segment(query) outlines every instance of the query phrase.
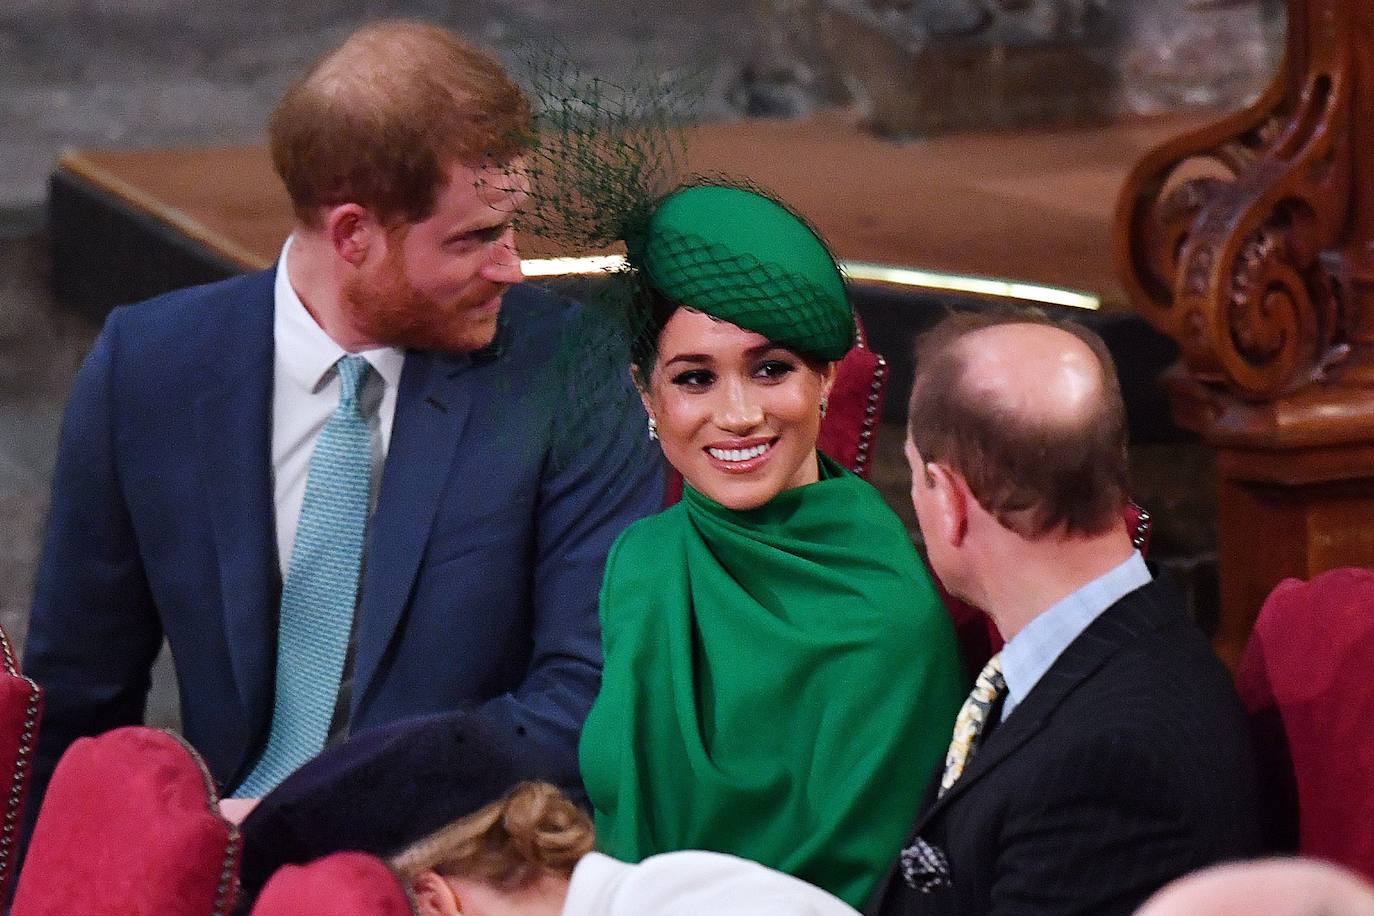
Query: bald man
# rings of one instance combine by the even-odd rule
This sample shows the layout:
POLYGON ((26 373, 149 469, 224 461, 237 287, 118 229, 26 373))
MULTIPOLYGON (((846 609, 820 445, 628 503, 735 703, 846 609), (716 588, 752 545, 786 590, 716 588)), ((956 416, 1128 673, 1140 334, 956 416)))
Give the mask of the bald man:
POLYGON ((1258 861, 1228 864, 1209 868, 1175 881, 1155 895, 1137 912, 1137 916, 1374 916, 1374 887, 1354 873, 1331 863, 1295 858, 1272 858, 1258 861))
POLYGON ((947 762, 917 819, 911 838, 868 909, 880 914, 1128 914, 1164 883, 1188 871, 1257 850, 1255 779, 1245 722, 1228 674, 1171 592, 1154 581, 1121 522, 1127 483, 1125 414, 1114 369, 1102 341, 1077 325, 1053 323, 1037 315, 956 315, 935 328, 919 343, 906 449, 913 476, 912 497, 932 567, 951 592, 988 612, 1007 644, 981 674, 955 726, 947 762))

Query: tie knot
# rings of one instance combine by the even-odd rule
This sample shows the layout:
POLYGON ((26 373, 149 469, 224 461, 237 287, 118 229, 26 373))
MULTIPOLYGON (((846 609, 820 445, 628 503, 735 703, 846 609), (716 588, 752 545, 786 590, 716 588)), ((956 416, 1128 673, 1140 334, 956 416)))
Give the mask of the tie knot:
POLYGON ((351 405, 356 403, 357 397, 371 367, 364 357, 356 355, 343 356, 337 363, 336 367, 341 385, 340 404, 345 405, 351 405))
POLYGON ((1003 675, 1000 655, 1000 651, 989 660, 977 677, 975 687, 980 688, 993 695, 1000 694, 1005 688, 1005 679, 1003 675))

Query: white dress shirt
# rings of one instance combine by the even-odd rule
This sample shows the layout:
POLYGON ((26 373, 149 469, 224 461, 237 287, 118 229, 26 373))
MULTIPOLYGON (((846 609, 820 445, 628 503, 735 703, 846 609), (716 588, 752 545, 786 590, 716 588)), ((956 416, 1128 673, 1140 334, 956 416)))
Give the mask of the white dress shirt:
MULTIPOLYGON (((335 363, 348 353, 317 324, 290 283, 287 262, 293 239, 287 238, 279 258, 274 290, 274 362, 271 453, 276 527, 280 572, 285 581, 303 502, 310 461, 323 426, 339 405, 340 387, 335 363)), ((375 503, 382 468, 389 443, 397 392, 405 355, 400 348, 386 347, 358 352, 373 368, 361 392, 360 405, 371 429, 373 449, 371 503, 375 503)))
POLYGON ((681 851, 652 856, 637 865, 629 865, 599 853, 590 853, 579 861, 572 876, 561 916, 718 916, 858 916, 856 911, 834 896, 799 879, 735 856, 703 851, 681 851))

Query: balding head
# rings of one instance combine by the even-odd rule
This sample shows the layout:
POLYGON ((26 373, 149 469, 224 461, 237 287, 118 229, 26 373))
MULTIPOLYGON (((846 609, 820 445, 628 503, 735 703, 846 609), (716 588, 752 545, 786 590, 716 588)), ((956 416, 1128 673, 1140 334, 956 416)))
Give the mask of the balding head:
POLYGON ((1016 323, 990 326, 967 333, 955 341, 956 357, 963 365, 962 384, 968 398, 985 402, 1008 417, 1060 426, 1066 430, 1081 427, 1086 417, 1101 405, 1104 368, 1097 355, 1081 338, 1055 325, 1016 323))
POLYGON ((322 208, 345 203, 359 203, 384 222, 418 222, 430 214, 452 164, 476 165, 511 160, 529 137, 530 108, 521 90, 510 80, 499 63, 441 27, 413 21, 385 21, 365 26, 320 60, 289 89, 268 123, 272 160, 291 197, 297 216, 307 225, 316 226, 322 208))
POLYGON ((1136 916, 1374 916, 1374 888, 1352 873, 1331 864, 1301 859, 1271 859, 1224 865, 1200 871, 1175 881, 1156 894, 1137 912, 1136 916))
POLYGON ((1104 345, 1095 335, 1075 323, 1053 323, 1038 314, 961 313, 948 318, 923 337, 917 347, 917 373, 910 404, 909 435, 924 461, 944 463, 963 477, 980 505, 1008 528, 1027 538, 1062 529, 1067 535, 1096 535, 1117 523, 1126 492, 1125 416, 1115 371, 1104 345))

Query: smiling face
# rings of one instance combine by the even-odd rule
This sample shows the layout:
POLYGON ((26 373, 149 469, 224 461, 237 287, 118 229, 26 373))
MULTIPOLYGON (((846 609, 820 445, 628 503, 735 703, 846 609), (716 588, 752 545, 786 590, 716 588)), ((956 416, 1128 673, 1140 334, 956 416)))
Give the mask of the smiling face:
POLYGON ((386 230, 384 250, 370 269, 359 271, 343 288, 342 302, 349 322, 362 337, 374 343, 418 349, 470 352, 488 345, 495 335, 503 291, 523 278, 511 223, 527 195, 528 181, 518 164, 514 167, 452 167, 446 186, 438 194, 434 212, 423 220, 386 230))
POLYGON ((682 307, 672 314, 660 334, 652 374, 640 391, 647 411, 655 420, 664 455, 694 489, 729 509, 744 510, 759 507, 784 490, 818 481, 816 446, 820 425, 820 401, 827 395, 834 378, 835 363, 816 370, 794 352, 778 346, 761 335, 682 307))

